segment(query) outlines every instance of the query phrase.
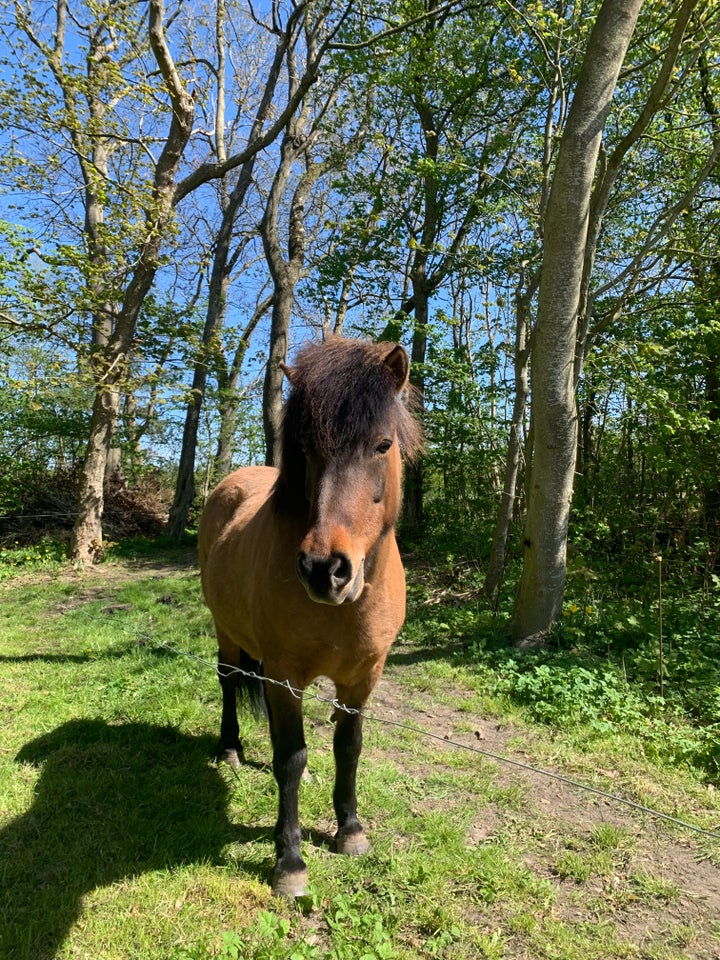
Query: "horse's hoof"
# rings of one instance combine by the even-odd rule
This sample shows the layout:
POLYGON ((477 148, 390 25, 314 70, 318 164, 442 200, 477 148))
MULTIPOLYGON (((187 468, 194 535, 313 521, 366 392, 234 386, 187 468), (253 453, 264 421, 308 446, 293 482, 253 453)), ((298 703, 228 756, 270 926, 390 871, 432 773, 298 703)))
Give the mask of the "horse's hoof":
POLYGON ((292 899, 305 896, 308 878, 308 871, 305 869, 281 874, 274 874, 272 880, 272 890, 274 896, 292 899))
POLYGON ((368 839, 364 832, 361 830, 350 834, 342 835, 339 832, 336 836, 336 849, 338 854, 350 856, 358 856, 367 853, 370 848, 370 844, 368 839))
POLYGON ((228 748, 220 751, 218 758, 220 763, 225 763, 235 769, 239 769, 241 767, 243 758, 241 749, 240 751, 233 748, 228 748))

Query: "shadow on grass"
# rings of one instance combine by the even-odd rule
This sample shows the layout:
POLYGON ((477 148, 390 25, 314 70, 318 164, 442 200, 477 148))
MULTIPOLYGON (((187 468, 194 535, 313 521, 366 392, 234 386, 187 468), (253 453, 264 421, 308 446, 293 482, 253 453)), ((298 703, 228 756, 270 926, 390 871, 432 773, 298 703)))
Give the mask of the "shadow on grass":
POLYGON ((392 647, 387 659, 388 665, 400 667, 410 665, 415 665, 432 661, 444 661, 460 665, 471 664, 472 660, 469 653, 470 647, 467 643, 459 641, 453 641, 442 645, 431 645, 415 646, 403 645, 392 647))
POLYGON ((0 655, 0 664, 12 664, 45 663, 54 665, 71 664, 82 664, 94 662, 100 659, 106 660, 127 658, 127 649, 119 649, 115 651, 109 651, 100 655, 94 654, 61 654, 39 653, 16 655, 0 655))
MULTIPOLYGON (((228 788, 217 769, 208 762, 216 743, 209 737, 190 737, 173 729, 138 723, 111 725, 100 719, 73 720, 23 746, 16 760, 43 768, 33 804, 29 811, 0 832, 0 956, 5 960, 48 960, 55 956, 80 912, 83 896, 90 891, 139 874, 197 863, 224 863, 223 848, 230 841, 249 842, 272 839, 272 829, 232 824, 227 815, 228 788)), ((241 864, 248 873, 265 876, 255 863, 241 864)))
POLYGON ((196 567, 198 562, 197 557, 197 533, 187 533, 180 543, 161 535, 154 538, 139 537, 122 539, 112 550, 111 557, 131 561, 141 566, 155 567, 159 563, 165 563, 170 566, 175 566, 179 569, 196 567))

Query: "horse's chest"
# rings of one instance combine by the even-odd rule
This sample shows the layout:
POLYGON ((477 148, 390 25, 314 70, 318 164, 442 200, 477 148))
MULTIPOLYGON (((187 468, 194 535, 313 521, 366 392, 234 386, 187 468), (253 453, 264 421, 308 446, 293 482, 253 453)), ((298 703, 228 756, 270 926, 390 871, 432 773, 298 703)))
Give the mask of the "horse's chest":
POLYGON ((277 609, 264 617, 259 610, 255 619, 255 637, 263 659, 295 664, 306 675, 302 678, 306 682, 322 674, 336 680, 354 674, 360 665, 372 663, 384 657, 395 637, 400 625, 397 618, 388 618, 383 621, 362 615, 362 610, 337 608, 308 602, 288 611, 289 616, 279 617, 277 609))

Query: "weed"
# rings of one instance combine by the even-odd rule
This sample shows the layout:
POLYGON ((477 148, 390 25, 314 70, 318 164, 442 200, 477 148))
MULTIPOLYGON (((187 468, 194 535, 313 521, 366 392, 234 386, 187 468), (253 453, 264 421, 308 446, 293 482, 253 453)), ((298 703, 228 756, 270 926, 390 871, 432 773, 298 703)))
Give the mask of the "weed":
POLYGON ((668 932, 668 942, 672 945, 687 951, 698 939, 698 929, 693 923, 680 923, 673 926, 668 932))
POLYGON ((617 851, 626 849, 634 844, 635 839, 631 832, 626 828, 617 826, 609 823, 600 823, 593 827, 591 833, 591 844, 600 851, 617 851))
POLYGON ((44 541, 36 545, 22 546, 16 541, 12 547, 0 547, 0 581, 9 579, 31 570, 52 570, 59 571, 67 558, 67 551, 65 545, 51 541, 44 541))
POLYGON ((588 858, 572 851, 567 851, 558 861, 556 869, 558 876, 562 879, 570 879, 578 883, 584 883, 589 879, 593 872, 591 863, 588 858))
POLYGON ((255 923, 247 926, 241 931, 226 931, 222 936, 221 946, 214 948, 203 943, 194 947, 175 950, 170 956, 170 960, 314 960, 320 956, 317 945, 308 942, 298 930, 298 924, 272 911, 262 910, 258 913, 255 923))
POLYGON ((630 878, 632 888, 635 894, 640 898, 670 902, 679 899, 680 890, 677 884, 655 874, 644 871, 637 871, 632 874, 630 878))
POLYGON ((333 948, 327 956, 333 960, 344 960, 349 956, 356 957, 360 960, 390 960, 395 954, 388 918, 376 909, 365 909, 351 896, 342 894, 334 898, 331 907, 324 915, 329 928, 335 935, 333 948))

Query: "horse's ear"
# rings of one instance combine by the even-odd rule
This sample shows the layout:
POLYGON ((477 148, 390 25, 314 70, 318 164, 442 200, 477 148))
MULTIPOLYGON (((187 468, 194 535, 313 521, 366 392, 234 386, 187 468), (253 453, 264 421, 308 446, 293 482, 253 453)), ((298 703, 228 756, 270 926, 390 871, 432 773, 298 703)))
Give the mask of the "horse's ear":
POLYGON ((278 365, 291 385, 293 384, 294 371, 281 360, 278 365))
POLYGON ((384 362, 391 371, 398 392, 402 391, 405 387, 407 383, 409 374, 409 359, 406 350, 400 345, 395 345, 384 358, 384 362))

